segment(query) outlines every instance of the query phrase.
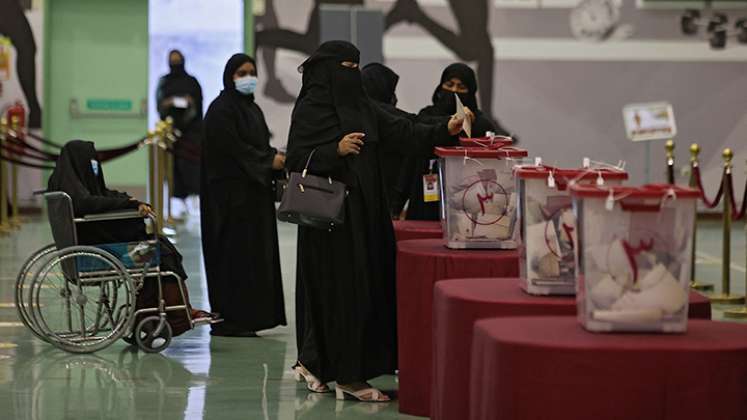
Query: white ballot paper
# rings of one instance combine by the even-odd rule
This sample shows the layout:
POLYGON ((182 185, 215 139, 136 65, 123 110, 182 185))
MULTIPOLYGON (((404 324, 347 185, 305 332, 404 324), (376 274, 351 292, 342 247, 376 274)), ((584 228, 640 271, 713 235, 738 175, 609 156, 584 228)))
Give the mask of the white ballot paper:
POLYGON ((471 131, 471 120, 466 114, 464 110, 464 106, 459 97, 458 94, 454 93, 456 100, 456 115, 463 118, 463 123, 462 130, 466 133, 468 138, 472 138, 471 131))
POLYGON ((189 105, 187 98, 177 96, 172 98, 172 103, 174 107, 175 108, 182 109, 186 109, 190 106, 189 105))

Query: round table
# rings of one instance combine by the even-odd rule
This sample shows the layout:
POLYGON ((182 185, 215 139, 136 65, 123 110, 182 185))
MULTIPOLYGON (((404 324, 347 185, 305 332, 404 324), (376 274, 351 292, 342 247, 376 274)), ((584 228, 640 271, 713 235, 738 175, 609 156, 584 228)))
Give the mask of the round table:
POLYGON ((430 410, 430 392, 432 364, 432 316, 433 286, 438 281, 451 278, 478 277, 514 277, 519 275, 518 251, 494 250, 453 250, 445 247, 445 241, 441 239, 423 239, 398 242, 397 267, 397 321, 398 325, 399 409, 403 413, 427 417, 430 410))
POLYGON ((395 236, 397 241, 420 239, 438 239, 443 237, 443 233, 440 221, 399 220, 393 221, 395 236))
MULTIPOLYGON (((474 322, 483 318, 529 316, 576 315, 576 299, 572 296, 534 296, 521 291, 519 278, 498 279, 494 278, 451 279, 437 283, 434 288, 433 311, 433 355, 430 416, 433 420, 452 419, 468 416, 469 404, 469 370, 465 368, 470 366, 472 334, 474 322)), ((695 292, 690 292, 690 318, 710 319, 710 300, 695 292)))
POLYGON ((470 419, 485 419, 627 420, 634 419, 661 420, 706 419, 732 420, 747 419, 747 324, 690 320, 685 334, 602 334, 586 332, 574 317, 515 317, 478 320, 474 326, 471 372, 470 419))

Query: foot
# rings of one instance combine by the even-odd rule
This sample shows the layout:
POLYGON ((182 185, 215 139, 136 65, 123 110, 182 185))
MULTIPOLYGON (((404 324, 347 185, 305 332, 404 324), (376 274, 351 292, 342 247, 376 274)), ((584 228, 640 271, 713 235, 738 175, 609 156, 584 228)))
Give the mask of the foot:
POLYGON ((343 400, 349 398, 362 402, 388 402, 392 400, 389 397, 378 389, 374 388, 369 384, 365 382, 360 383, 342 384, 337 384, 336 389, 336 399, 343 400))
POLYGON ((264 87, 263 94, 269 98, 274 100, 280 103, 295 103, 296 97, 289 93, 281 83, 278 79, 271 79, 273 80, 268 80, 264 87))
POLYGON ((292 369, 294 377, 297 382, 306 382, 306 386, 308 390, 314 393, 328 393, 332 391, 327 385, 323 383, 311 373, 299 362, 298 362, 292 369))
POLYGON ((219 323, 224 320, 220 317, 219 313, 212 313, 197 309, 193 309, 191 315, 193 324, 207 324, 205 323, 214 324, 219 323))

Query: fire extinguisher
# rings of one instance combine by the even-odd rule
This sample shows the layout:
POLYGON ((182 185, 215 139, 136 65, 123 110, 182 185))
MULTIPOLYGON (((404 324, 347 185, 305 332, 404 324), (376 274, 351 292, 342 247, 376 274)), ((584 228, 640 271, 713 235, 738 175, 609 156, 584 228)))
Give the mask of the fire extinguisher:
MULTIPOLYGON (((17 126, 19 129, 16 134, 16 138, 22 141, 25 141, 25 135, 26 111, 20 100, 16 100, 14 104, 7 108, 6 115, 8 123, 11 124, 13 120, 17 118, 18 123, 17 126)), ((16 145, 11 143, 7 145, 13 149, 13 153, 17 155, 23 155, 25 147, 21 145, 16 145)))

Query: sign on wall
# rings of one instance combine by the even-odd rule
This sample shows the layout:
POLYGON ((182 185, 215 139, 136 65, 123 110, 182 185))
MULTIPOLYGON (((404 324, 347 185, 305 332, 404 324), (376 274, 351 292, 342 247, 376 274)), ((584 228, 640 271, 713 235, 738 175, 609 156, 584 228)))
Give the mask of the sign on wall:
POLYGON ((623 113, 627 136, 631 141, 645 141, 671 139, 676 135, 677 131, 672 105, 666 102, 649 103, 631 104, 624 107, 623 113))

